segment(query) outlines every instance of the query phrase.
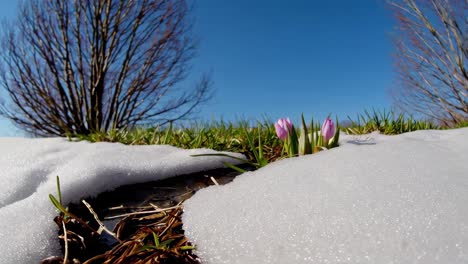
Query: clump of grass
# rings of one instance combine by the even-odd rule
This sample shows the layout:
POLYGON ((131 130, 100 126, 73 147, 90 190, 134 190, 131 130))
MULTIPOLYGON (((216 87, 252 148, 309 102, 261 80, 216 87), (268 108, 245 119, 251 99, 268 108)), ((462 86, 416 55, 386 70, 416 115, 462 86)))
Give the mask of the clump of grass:
POLYGON ((461 128, 468 127, 468 120, 466 121, 464 121, 460 123, 455 125, 454 128, 461 128))
POLYGON ((350 126, 342 129, 349 134, 366 134, 377 131, 387 135, 394 135, 419 130, 436 129, 440 129, 442 128, 428 121, 414 119, 412 116, 406 116, 403 114, 397 114, 393 111, 380 111, 372 110, 372 112, 365 110, 363 114, 358 114, 356 119, 348 118, 351 122, 350 126))
POLYGON ((195 248, 187 239, 182 228, 182 216, 183 211, 181 203, 169 208, 159 208, 152 206, 137 212, 127 214, 117 225, 113 233, 99 219, 89 203, 83 200, 86 207, 94 217, 95 223, 89 221, 79 217, 62 204, 62 197, 59 178, 57 175, 57 197, 49 193, 49 198, 59 213, 54 219, 59 228, 59 237, 64 249, 64 256, 44 259, 42 263, 48 263, 53 260, 59 263, 79 263, 87 264, 98 263, 133 263, 137 264, 154 263, 168 264, 172 263, 191 264, 200 263, 198 257, 192 252, 195 248), (101 241, 103 231, 110 235, 114 238, 114 246, 107 245, 101 241))
MULTIPOLYGON (((102 231, 97 228, 97 223, 93 223, 86 221, 79 217, 62 204, 62 197, 59 178, 58 175, 56 179, 57 185, 57 199, 53 194, 49 194, 49 198, 59 213, 59 215, 54 218, 54 222, 59 226, 59 237, 64 250, 64 258, 59 257, 55 259, 61 263, 69 263, 69 258, 74 263, 84 260, 91 257, 106 249, 100 242, 99 239, 102 231)), ((48 263, 46 258, 42 263, 48 263)))
POLYGON ((141 145, 164 144, 170 145, 186 149, 203 148, 207 148, 219 151, 230 151, 244 154, 250 162, 261 165, 262 166, 281 157, 282 146, 281 142, 276 136, 273 123, 269 121, 257 122, 253 125, 246 121, 241 121, 237 123, 227 122, 222 121, 202 124, 196 124, 186 127, 175 127, 171 125, 163 128, 159 127, 147 128, 137 128, 129 130, 112 130, 108 132, 99 132, 88 135, 80 135, 74 136, 79 140, 86 140, 92 142, 118 142, 131 145, 141 145))
MULTIPOLYGON (((154 263, 168 264, 172 263, 191 264, 200 263, 198 257, 193 254, 194 246, 188 241, 184 235, 181 216, 183 211, 180 205, 168 210, 162 210, 156 213, 152 210, 145 211, 147 214, 143 217, 140 215, 130 215, 122 220, 116 227, 118 236, 121 237, 123 233, 129 233, 124 229, 133 229, 139 227, 136 231, 131 230, 132 235, 122 242, 110 250, 102 254, 87 260, 84 264, 101 263, 107 264, 116 263, 133 263, 137 264, 154 263)), ((146 213, 144 211, 139 213, 146 213)))

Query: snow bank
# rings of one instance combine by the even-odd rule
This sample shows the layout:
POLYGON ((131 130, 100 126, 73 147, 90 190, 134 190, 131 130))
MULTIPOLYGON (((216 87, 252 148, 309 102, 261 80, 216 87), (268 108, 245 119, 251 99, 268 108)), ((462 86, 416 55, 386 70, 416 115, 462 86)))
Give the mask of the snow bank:
POLYGON ((56 226, 52 219, 58 214, 48 198, 49 193, 56 195, 56 175, 60 177, 64 203, 77 202, 81 197, 92 196, 122 185, 156 180, 178 175, 223 167, 222 161, 237 162, 223 157, 189 157, 194 154, 215 153, 211 150, 183 150, 169 146, 127 146, 116 143, 69 142, 62 138, 38 139, 14 138, 0 138, 0 256, 0 263, 37 263, 43 258, 52 254, 60 254, 56 226))
POLYGON ((445 131, 421 131, 395 136, 386 136, 375 134, 357 137, 347 136, 342 138, 340 147, 313 155, 279 161, 271 164, 260 170, 239 176, 231 184, 203 189, 185 203, 183 219, 186 234, 197 246, 197 253, 202 259, 204 264, 241 263, 313 263, 317 264, 328 263, 444 263, 468 263, 468 128, 445 131))

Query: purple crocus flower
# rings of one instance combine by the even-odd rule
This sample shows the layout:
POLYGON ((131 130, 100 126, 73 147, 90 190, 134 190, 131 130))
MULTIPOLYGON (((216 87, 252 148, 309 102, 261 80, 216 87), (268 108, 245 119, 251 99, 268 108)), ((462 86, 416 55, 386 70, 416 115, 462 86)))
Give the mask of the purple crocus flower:
POLYGON ((277 136, 282 140, 285 140, 292 129, 292 124, 289 118, 281 118, 274 124, 277 136))
POLYGON ((321 133, 322 134, 324 143, 328 144, 329 140, 334 136, 335 132, 335 127, 333 121, 329 118, 327 118, 324 122, 322 126, 321 133))

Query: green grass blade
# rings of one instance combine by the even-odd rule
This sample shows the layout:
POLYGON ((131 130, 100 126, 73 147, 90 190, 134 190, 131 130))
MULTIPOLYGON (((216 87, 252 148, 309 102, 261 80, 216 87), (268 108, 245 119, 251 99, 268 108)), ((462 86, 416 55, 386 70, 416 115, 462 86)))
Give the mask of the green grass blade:
POLYGON ((212 154, 195 154, 190 156, 194 157, 211 156, 220 156, 227 157, 244 162, 245 163, 255 166, 257 166, 256 164, 249 161, 245 159, 240 158, 230 155, 222 153, 214 153, 212 154))
POLYGON ((154 232, 152 232, 154 243, 156 248, 159 248, 160 246, 159 238, 157 234, 154 232))
POLYGON ((194 250, 197 248, 194 246, 181 246, 179 249, 183 251, 190 250, 194 250))
POLYGON ((164 138, 162 142, 162 144, 169 144, 170 137, 172 136, 173 130, 173 124, 174 123, 170 122, 164 138))
POLYGON ((56 176, 57 191, 58 199, 59 203, 62 204, 62 199, 61 190, 59 176, 56 176))
POLYGON ((51 194, 49 194, 49 198, 55 207, 60 211, 66 215, 68 215, 68 212, 67 211, 57 199, 51 194))
POLYGON ((247 171, 239 167, 234 165, 227 162, 223 162, 223 164, 227 167, 232 169, 238 172, 243 173, 247 172, 247 171))
POLYGON ((302 113, 301 117, 302 125, 302 129, 300 138, 299 138, 301 142, 299 142, 299 148, 301 153, 298 153, 304 155, 313 153, 312 152, 311 146, 308 133, 307 126, 304 119, 304 115, 302 113))
POLYGON ((171 243, 175 240, 173 239, 169 239, 167 240, 166 240, 160 243, 158 248, 161 249, 165 249, 169 247, 170 243, 171 243))

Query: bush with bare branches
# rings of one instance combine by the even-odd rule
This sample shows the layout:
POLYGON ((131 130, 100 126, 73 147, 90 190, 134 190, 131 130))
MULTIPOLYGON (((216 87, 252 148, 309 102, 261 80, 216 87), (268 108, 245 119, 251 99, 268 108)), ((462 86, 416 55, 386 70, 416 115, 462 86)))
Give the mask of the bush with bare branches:
POLYGON ((397 105, 404 110, 422 114, 445 125, 451 125, 467 121, 468 115, 468 0, 389 0, 398 22, 398 34, 395 40, 397 48, 396 65, 402 84, 393 90, 393 96, 397 105))
POLYGON ((29 0, 20 5, 17 23, 5 25, 2 39, 0 81, 9 100, 2 103, 0 113, 31 134, 44 135, 88 134, 92 132, 126 128, 136 125, 153 124, 162 124, 186 117, 197 106, 209 98, 210 82, 206 76, 202 77, 199 83, 187 89, 179 89, 179 85, 187 76, 188 64, 194 55, 194 43, 188 18, 189 9, 185 0, 143 0, 139 1, 117 0, 80 0, 66 1, 44 0, 29 0))

